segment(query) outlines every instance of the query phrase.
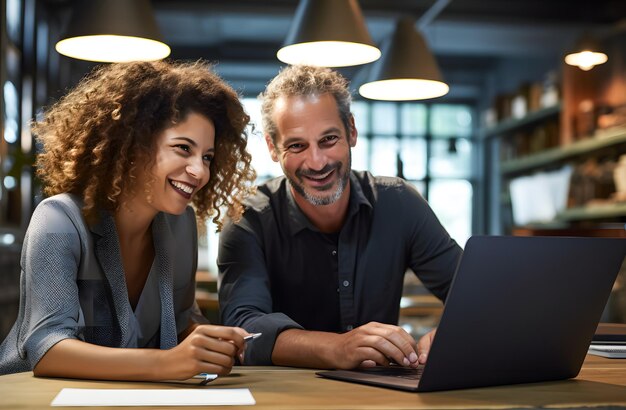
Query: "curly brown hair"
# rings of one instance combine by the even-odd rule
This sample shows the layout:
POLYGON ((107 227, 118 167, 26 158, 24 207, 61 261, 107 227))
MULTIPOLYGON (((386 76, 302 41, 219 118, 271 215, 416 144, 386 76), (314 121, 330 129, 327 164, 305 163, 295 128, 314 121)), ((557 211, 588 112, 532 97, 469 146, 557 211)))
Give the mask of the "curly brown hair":
POLYGON ((115 213, 122 205, 122 193, 134 192, 137 188, 132 184, 141 168, 150 169, 156 154, 156 137, 164 130, 185 119, 193 111, 213 121, 215 128, 215 156, 210 165, 210 178, 206 186, 196 193, 192 201, 199 222, 203 224, 210 216, 221 230, 221 208, 226 207, 228 216, 238 221, 243 211, 241 200, 251 192, 255 173, 251 166, 251 155, 246 151, 247 139, 246 127, 249 121, 236 92, 215 74, 208 63, 200 61, 193 63, 160 61, 113 64, 97 68, 47 111, 43 119, 33 125, 33 132, 44 148, 37 158, 38 174, 44 184, 47 196, 67 192, 81 196, 84 202, 83 213, 90 223, 95 222, 101 209, 115 213))

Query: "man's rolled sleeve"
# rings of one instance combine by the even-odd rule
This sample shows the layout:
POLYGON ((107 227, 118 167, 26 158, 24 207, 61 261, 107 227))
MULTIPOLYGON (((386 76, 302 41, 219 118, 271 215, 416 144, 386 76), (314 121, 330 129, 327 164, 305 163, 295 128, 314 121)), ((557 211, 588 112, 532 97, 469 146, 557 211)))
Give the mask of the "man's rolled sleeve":
POLYGON ((303 329, 300 325, 282 313, 273 313, 270 285, 262 249, 254 234, 240 226, 228 222, 221 233, 218 257, 219 279, 219 298, 222 324, 229 326, 238 326, 251 333, 262 332, 263 336, 246 345, 244 365, 272 365, 271 358, 276 339, 281 332, 287 329, 294 328, 303 329))

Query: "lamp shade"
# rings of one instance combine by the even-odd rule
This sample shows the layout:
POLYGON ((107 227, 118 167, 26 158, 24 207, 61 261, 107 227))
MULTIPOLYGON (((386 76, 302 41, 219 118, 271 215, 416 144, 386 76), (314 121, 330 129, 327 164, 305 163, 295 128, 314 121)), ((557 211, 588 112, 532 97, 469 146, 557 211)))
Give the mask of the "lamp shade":
POLYGON ((280 61, 290 64, 300 64, 330 67, 341 67, 368 63, 377 60, 381 55, 380 51, 374 44, 369 34, 357 0, 302 0, 299 4, 289 32, 283 47, 277 53, 277 57, 280 61))
POLYGON ((397 24, 392 36, 386 40, 382 48, 382 58, 372 66, 367 83, 363 84, 359 89, 359 93, 364 97, 379 100, 395 101, 418 100, 438 97, 447 94, 449 87, 443 80, 435 59, 428 47, 423 37, 415 28, 414 23, 411 19, 403 18, 397 24))
POLYGON ((586 35, 580 40, 579 40, 575 48, 572 52, 565 56, 565 61, 568 65, 577 66, 584 71, 590 71, 594 66, 608 62, 608 56, 604 53, 600 51, 600 46, 597 41, 596 41, 588 35, 586 35))
POLYGON ((101 62, 110 62, 147 61, 157 60, 167 57, 171 50, 161 39, 152 8, 149 0, 82 0, 77 2, 78 5, 71 19, 65 36, 56 44, 55 48, 59 53, 73 58, 101 62))

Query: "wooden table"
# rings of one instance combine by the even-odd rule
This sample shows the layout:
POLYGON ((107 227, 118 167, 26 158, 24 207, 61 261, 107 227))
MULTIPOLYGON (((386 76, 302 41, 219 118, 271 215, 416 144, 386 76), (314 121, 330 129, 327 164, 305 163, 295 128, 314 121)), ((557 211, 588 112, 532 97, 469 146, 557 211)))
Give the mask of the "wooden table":
MULTIPOLYGON (((579 376, 575 380, 429 393, 411 393, 323 379, 315 376, 315 370, 273 367, 237 367, 231 375, 217 380, 205 387, 159 383, 108 382, 62 379, 34 378, 31 372, 0 376, 0 409, 45 409, 63 387, 82 388, 133 388, 137 389, 174 388, 249 388, 257 402, 256 406, 245 408, 254 409, 419 409, 429 408, 446 409, 487 408, 491 409, 540 407, 547 408, 564 408, 608 406, 626 406, 626 360, 610 359, 588 356, 579 376)), ((202 407, 207 408, 233 408, 229 407, 202 407)), ((169 407, 157 407, 164 410, 169 407)), ((175 407, 181 409, 191 407, 175 407)))

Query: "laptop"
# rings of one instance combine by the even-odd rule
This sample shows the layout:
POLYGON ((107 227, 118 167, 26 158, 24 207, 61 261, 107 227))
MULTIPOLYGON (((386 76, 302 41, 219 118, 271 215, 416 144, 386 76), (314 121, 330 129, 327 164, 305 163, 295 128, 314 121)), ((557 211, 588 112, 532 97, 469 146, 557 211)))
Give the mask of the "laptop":
POLYGON ((411 391, 424 392, 566 379, 575 377, 579 372, 617 275, 626 255, 626 240, 601 238, 531 237, 475 236, 468 241, 449 291, 442 316, 426 364, 417 369, 408 369, 397 366, 350 370, 337 370, 318 372, 321 377, 411 391))

